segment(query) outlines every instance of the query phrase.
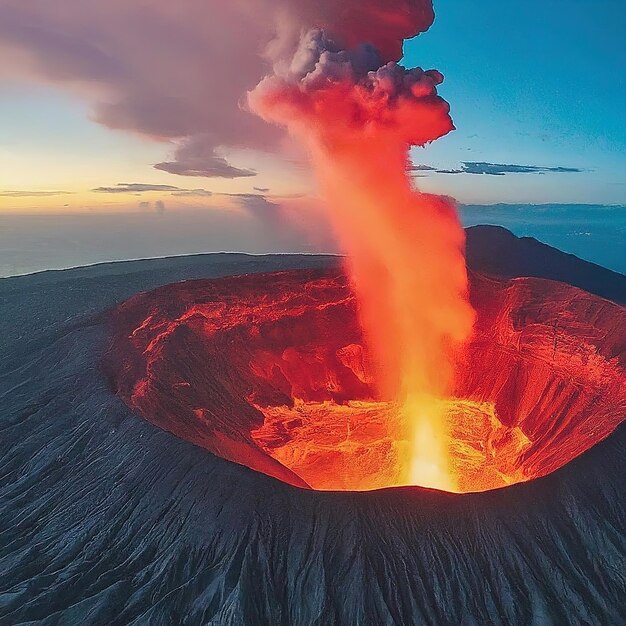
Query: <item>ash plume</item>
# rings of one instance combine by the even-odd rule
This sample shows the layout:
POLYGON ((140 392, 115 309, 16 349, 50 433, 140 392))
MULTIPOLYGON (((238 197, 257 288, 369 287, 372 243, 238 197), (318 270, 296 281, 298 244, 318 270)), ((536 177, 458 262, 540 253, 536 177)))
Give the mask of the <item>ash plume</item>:
MULTIPOLYGON (((452 390, 455 356, 471 334, 474 315, 468 301, 463 234, 453 202, 446 198, 415 192, 407 174, 409 147, 430 142, 454 129, 447 104, 436 92, 444 77, 437 70, 406 69, 366 40, 351 48, 343 48, 331 31, 315 29, 304 32, 293 55, 274 64, 274 73, 263 80, 248 96, 250 108, 266 120, 283 126, 307 148, 338 237, 348 257, 348 266, 358 298, 362 324, 379 367, 378 377, 382 395, 394 397, 400 406, 398 437, 406 439, 407 453, 397 481, 455 490, 456 480, 448 465, 450 437, 437 410, 436 399, 447 396, 452 390)), ((430 1, 412 2, 420 15, 433 15, 430 1)))

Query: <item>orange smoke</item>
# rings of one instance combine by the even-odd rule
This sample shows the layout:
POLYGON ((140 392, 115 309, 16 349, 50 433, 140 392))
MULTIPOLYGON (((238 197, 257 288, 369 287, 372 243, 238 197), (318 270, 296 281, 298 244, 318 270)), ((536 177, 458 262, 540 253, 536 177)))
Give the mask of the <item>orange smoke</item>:
POLYGON ((398 405, 397 439, 405 444, 399 484, 417 484, 454 491, 458 483, 449 466, 451 439, 438 400, 451 394, 455 353, 470 336, 474 315, 467 298, 467 277, 463 252, 465 238, 451 200, 415 191, 407 174, 409 147, 430 142, 453 129, 447 103, 437 95, 436 87, 443 79, 437 71, 407 70, 393 62, 380 66, 380 57, 370 45, 347 51, 338 49, 320 30, 305 34, 288 71, 266 78, 248 97, 252 109, 266 119, 282 125, 307 146, 333 225, 348 258, 347 264, 359 302, 361 322, 377 365, 377 378, 382 398, 392 398, 398 405))

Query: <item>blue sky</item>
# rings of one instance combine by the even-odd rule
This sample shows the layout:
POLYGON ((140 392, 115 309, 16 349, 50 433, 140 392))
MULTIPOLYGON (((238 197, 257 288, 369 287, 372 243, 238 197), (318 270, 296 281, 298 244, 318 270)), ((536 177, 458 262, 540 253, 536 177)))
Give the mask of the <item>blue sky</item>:
POLYGON ((465 201, 625 203, 626 197, 626 3, 621 0, 537 0, 521 2, 494 0, 451 0, 435 3, 437 19, 429 32, 406 43, 404 64, 438 68, 447 76, 440 93, 450 102, 457 131, 423 150, 414 150, 416 161, 456 170, 461 161, 485 161, 490 163, 572 167, 590 170, 584 173, 483 175, 431 175, 439 191, 445 187, 465 201))

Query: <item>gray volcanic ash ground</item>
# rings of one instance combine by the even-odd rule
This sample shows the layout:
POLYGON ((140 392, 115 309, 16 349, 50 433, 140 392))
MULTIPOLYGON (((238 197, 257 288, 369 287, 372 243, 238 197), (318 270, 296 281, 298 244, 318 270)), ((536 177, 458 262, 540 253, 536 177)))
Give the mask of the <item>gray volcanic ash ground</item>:
MULTIPOLYGON (((102 365, 112 344, 111 310, 135 294, 177 281, 292 269, 333 268, 338 260, 331 257, 293 256, 254 257, 224 254, 111 264, 0 280, 0 624, 91 625, 153 624, 218 625, 477 625, 626 624, 626 463, 626 426, 617 426, 612 434, 547 476, 499 490, 458 495, 413 488, 360 492, 325 492, 302 489, 217 456, 155 426, 133 412, 114 392, 111 376, 102 365)), ((468 263, 473 272, 503 280, 522 276, 558 281, 587 292, 593 311, 622 311, 626 301, 626 278, 501 229, 480 227, 468 230, 468 263)), ((623 371, 626 347, 620 327, 593 337, 604 357, 623 371)), ((616 424, 626 417, 626 405, 617 403, 609 416, 616 424)), ((604 330, 607 323, 596 316, 583 327, 604 330)))

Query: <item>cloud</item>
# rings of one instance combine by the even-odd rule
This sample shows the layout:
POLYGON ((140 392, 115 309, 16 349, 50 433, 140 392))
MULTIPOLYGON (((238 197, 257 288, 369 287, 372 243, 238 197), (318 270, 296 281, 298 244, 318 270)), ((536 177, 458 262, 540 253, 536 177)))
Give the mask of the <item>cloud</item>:
POLYGON ((154 202, 148 201, 141 201, 138 205, 140 209, 145 210, 152 210, 152 209, 156 212, 161 215, 165 212, 166 208, 164 201, 158 200, 154 202))
MULTIPOLYGON (((165 193, 173 197, 187 197, 206 198, 213 197, 232 198, 238 206, 255 213, 276 209, 279 205, 269 200, 264 193, 218 193, 202 188, 184 188, 172 185, 137 183, 119 183, 113 186, 105 186, 94 188, 93 192, 109 194, 128 194, 139 195, 145 193, 165 193)), ((153 207, 160 208, 156 205, 163 202, 159 200, 154 202, 144 201, 139 202, 139 207, 144 209, 153 207)))
POLYGON ((273 199, 269 199, 266 195, 258 193, 223 193, 219 196, 231 198, 236 205, 243 209, 250 215, 255 218, 266 227, 280 231, 284 231, 286 227, 282 203, 284 199, 277 201, 273 199))
POLYGON ((179 197, 210 197, 214 195, 212 191, 202 188, 183 188, 176 186, 164 184, 125 183, 124 183, 119 183, 114 186, 103 186, 92 189, 93 192, 111 194, 134 194, 136 195, 144 193, 153 192, 169 193, 169 195, 179 197))
POLYGON ((181 197, 210 197, 214 195, 212 191, 200 188, 198 189, 182 189, 171 193, 172 196, 181 197))
POLYGON ((279 208, 278 204, 269 200, 266 196, 259 194, 223 194, 234 198, 237 204, 254 214, 261 216, 279 208))
POLYGON ((189 138, 180 143, 174 154, 174 160, 158 163, 154 167, 159 170, 174 174, 186 176, 230 178, 230 179, 256 176, 256 171, 234 167, 224 158, 215 154, 215 147, 211 139, 203 136, 189 138))
POLYGON ((292 135, 312 138, 316 132, 322 138, 322 143, 329 146, 353 143, 378 134, 388 141, 394 138, 398 146, 424 145, 455 129, 449 114, 450 108, 447 102, 437 95, 437 87, 444 79, 437 70, 408 69, 396 63, 385 63, 379 51, 367 43, 349 50, 343 50, 323 31, 314 29, 304 33, 292 61, 287 68, 279 68, 273 76, 266 77, 248 96, 249 106, 263 118, 288 128, 292 135))
POLYGON ((462 173, 475 174, 498 175, 504 175, 510 173, 579 173, 585 171, 581 169, 569 167, 546 167, 531 165, 497 164, 482 162, 463 162, 462 169, 462 173))
POLYGON ((16 198, 29 197, 47 197, 67 195, 72 195, 74 192, 62 191, 41 191, 19 190, 15 190, 13 191, 4 191, 0 192, 0 197, 16 198))
POLYGON ((427 29, 434 20, 430 0, 294 0, 151 0, 147 3, 112 0, 105 1, 63 0, 62 4, 48 0, 3 0, 0 4, 0 78, 35 80, 60 87, 86 101, 92 111, 92 118, 103 125, 172 144, 174 157, 156 165, 157 169, 180 175, 234 178, 254 175, 253 171, 228 163, 229 149, 277 150, 283 133, 242 108, 242 97, 276 66, 292 56, 301 32, 313 27, 324 27, 338 42, 350 47, 365 41, 376 46, 385 61, 401 58, 403 40, 427 29))
POLYGON ((408 172, 417 172, 432 171, 436 171, 436 168, 431 166, 419 164, 411 164, 407 169, 408 172))
POLYGON ((264 194, 270 191, 270 189, 268 188, 258 187, 254 187, 252 188, 256 191, 264 194))
POLYGON ((427 172, 431 171, 440 174, 480 174, 498 176, 502 176, 508 174, 534 174, 557 173, 579 173, 587 170, 578 168, 558 166, 554 167, 547 167, 531 165, 505 164, 497 164, 485 162, 462 162, 461 169, 441 169, 423 165, 418 165, 410 166, 408 172, 427 172))
POLYGON ((192 164, 176 160, 155 164, 155 169, 182 176, 212 177, 227 178, 231 179, 243 177, 249 177, 257 175, 255 171, 238 168, 230 165, 224 157, 213 156, 204 162, 192 165, 192 164))
POLYGON ((161 184, 126 183, 118 183, 117 185, 110 187, 98 187, 92 190, 93 192, 100 193, 114 194, 131 193, 138 194, 148 192, 178 192, 185 191, 176 186, 161 184))
MULTIPOLYGON (((235 204, 245 211, 248 216, 253 219, 260 233, 264 233, 264 236, 270 236, 281 246, 288 246, 290 241, 297 237, 303 236, 307 229, 303 229, 294 219, 293 211, 288 210, 289 199, 282 198, 276 199, 270 199, 263 194, 242 193, 238 194, 220 194, 231 198, 235 204)), ((311 223, 307 227, 311 230, 311 223)))

